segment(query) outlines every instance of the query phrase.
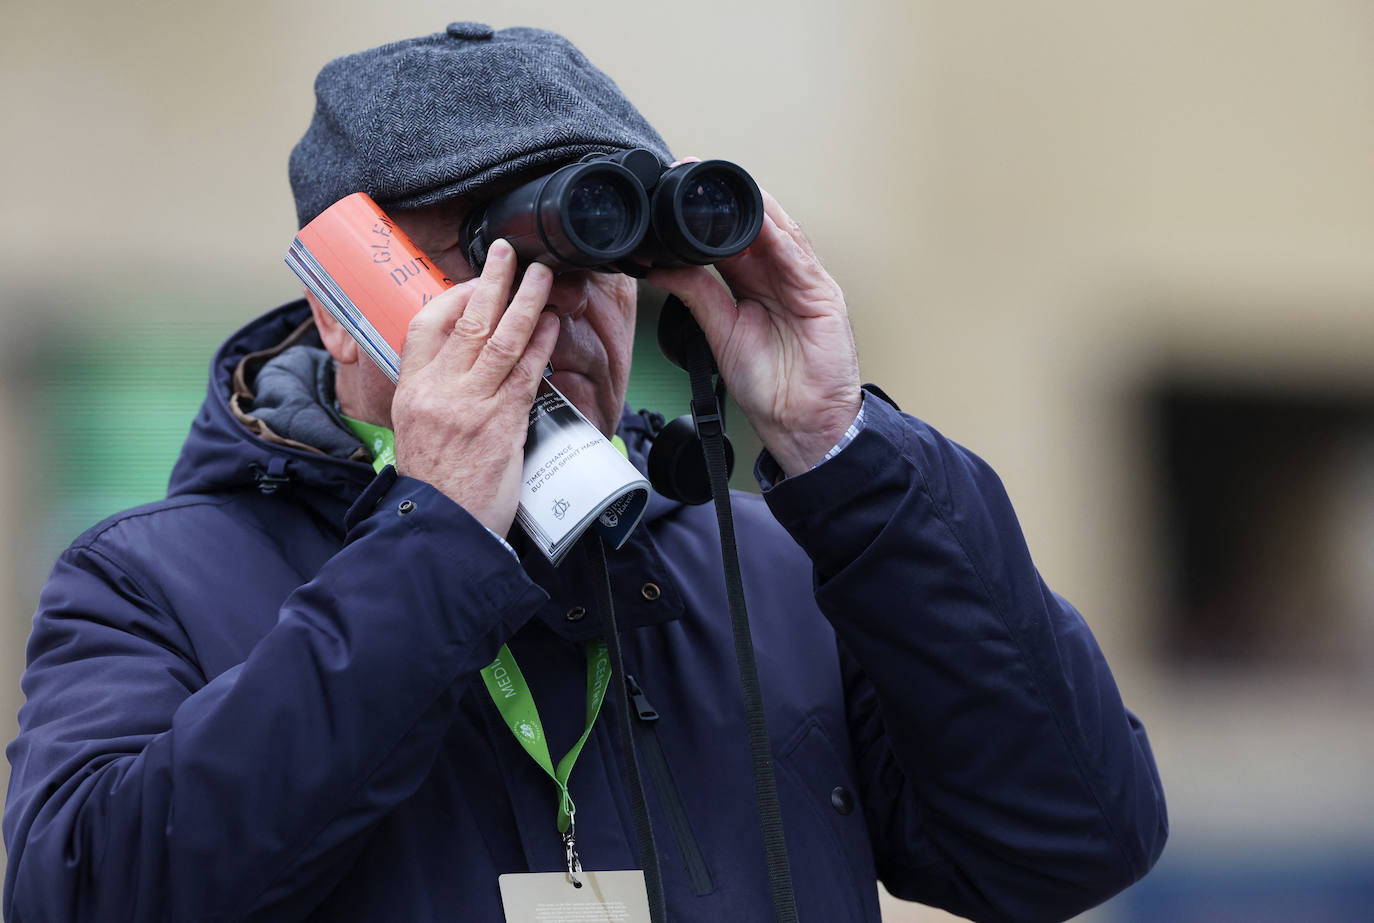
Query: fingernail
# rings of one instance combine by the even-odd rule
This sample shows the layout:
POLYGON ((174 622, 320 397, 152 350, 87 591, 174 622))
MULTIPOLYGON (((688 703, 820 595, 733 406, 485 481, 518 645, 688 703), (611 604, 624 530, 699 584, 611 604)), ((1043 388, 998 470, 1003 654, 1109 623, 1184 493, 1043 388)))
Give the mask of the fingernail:
POLYGON ((489 249, 488 254, 488 260, 495 260, 504 261, 514 254, 513 248, 509 242, 503 238, 494 242, 489 249))

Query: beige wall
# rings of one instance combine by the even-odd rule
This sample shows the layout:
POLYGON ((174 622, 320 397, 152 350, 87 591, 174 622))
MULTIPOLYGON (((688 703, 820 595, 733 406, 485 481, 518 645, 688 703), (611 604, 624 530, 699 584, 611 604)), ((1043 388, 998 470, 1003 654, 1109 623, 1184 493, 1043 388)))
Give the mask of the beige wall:
MULTIPOLYGON (((1135 394, 1160 368, 1368 389, 1374 384, 1374 7, 1359 0, 1168 0, 1155 4, 898 2, 704 2, 678 7, 602 0, 580 4, 502 3, 466 6, 492 25, 537 24, 565 32, 622 85, 680 153, 732 157, 756 173, 806 227, 849 296, 865 371, 904 405, 986 456, 1004 476, 1046 577, 1089 615, 1129 699, 1149 722, 1166 779, 1175 829, 1171 852, 1272 836, 1276 817, 1289 841, 1369 837, 1374 798, 1365 776, 1374 759, 1368 667, 1356 695, 1310 676, 1227 675, 1181 681, 1148 656, 1159 606, 1158 516, 1142 462, 1147 446, 1135 394)), ((281 256, 294 228, 284 157, 310 117, 312 77, 326 58, 461 19, 464 4, 249 3, 10 4, 0 33, 5 221, 0 222, 0 315, 11 324, 40 291, 49 305, 97 303, 108 293, 204 291, 241 296, 243 318, 293 293, 281 256)), ((34 574, 0 567, 0 595, 14 601, 0 637, 0 714, 13 714, 34 574)), ((0 510, 13 523, 43 514, 26 503, 23 470, 0 470, 0 510)), ((12 374, 0 424, 24 405, 12 374)), ((22 530, 8 536, 10 562, 22 558, 22 530)), ((56 309, 58 322, 79 324, 81 311, 56 309)))

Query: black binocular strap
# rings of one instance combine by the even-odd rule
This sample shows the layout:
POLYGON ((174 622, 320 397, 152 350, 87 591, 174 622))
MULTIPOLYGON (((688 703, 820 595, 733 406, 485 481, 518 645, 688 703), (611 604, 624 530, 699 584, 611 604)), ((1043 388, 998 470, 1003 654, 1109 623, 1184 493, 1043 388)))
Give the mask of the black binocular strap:
POLYGON ((730 503, 722 411, 711 382, 715 364, 703 337, 697 337, 685 356, 691 384, 693 420, 704 452, 720 533, 724 571, 739 677, 745 706, 754 782, 774 912, 778 923, 797 923, 797 914, 761 692, 748 618, 730 503))
MULTIPOLYGON (((665 354, 688 371, 691 385, 693 423, 701 444, 717 516, 729 612, 750 747, 754 786, 776 923, 797 923, 798 919, 761 691, 747 610, 728 488, 729 471, 721 406, 712 381, 716 365, 704 338, 684 306, 677 304, 687 328, 676 330, 664 347, 665 354)), ((666 921, 661 875, 644 795, 638 758, 634 747, 629 699, 613 608, 605 549, 598 535, 588 543, 593 570, 599 572, 598 593, 608 648, 618 680, 617 709, 631 789, 631 797, 653 923, 666 921)), ((665 340, 660 320, 660 344, 665 340)))

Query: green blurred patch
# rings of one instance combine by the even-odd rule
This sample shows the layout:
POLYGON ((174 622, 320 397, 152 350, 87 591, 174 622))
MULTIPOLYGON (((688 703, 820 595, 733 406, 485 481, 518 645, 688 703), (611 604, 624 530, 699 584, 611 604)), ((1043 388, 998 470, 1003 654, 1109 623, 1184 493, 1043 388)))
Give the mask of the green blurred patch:
POLYGON ((168 476, 197 409, 203 401, 210 358, 227 329, 223 322, 120 324, 82 323, 79 336, 66 331, 60 339, 44 343, 34 365, 34 405, 40 463, 42 540, 49 560, 87 528, 112 513, 165 496, 168 476))

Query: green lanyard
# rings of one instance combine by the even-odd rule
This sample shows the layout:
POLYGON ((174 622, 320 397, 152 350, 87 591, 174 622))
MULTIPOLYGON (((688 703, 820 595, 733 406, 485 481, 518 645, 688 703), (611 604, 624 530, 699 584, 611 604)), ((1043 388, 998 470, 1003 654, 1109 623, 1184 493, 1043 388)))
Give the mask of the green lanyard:
POLYGON ((486 686, 498 710, 519 743, 558 786, 560 796, 557 817, 557 828, 560 833, 567 834, 575 814, 575 808, 567 783, 574 764, 590 734, 605 696, 610 676, 610 665, 605 641, 595 641, 586 646, 587 677, 586 726, 581 736, 555 767, 552 762, 540 719, 529 688, 508 647, 503 644, 497 659, 481 671, 486 686))
POLYGON ((385 466, 395 464, 395 439, 393 431, 385 427, 357 420, 340 414, 353 432, 373 455, 373 469, 379 473, 385 466))
MULTIPOLYGON (((503 645, 496 660, 480 672, 496 707, 520 744, 557 785, 560 795, 556 822, 559 833, 563 834, 570 851, 570 870, 573 855, 571 829, 574 823, 575 809, 567 784, 573 767, 593 727, 606 693, 611 670, 605 641, 595 641, 586 646, 587 678, 586 727, 582 735, 555 768, 552 761, 538 713, 527 684, 508 647, 503 645)), ((372 453, 374 469, 379 472, 387 465, 395 463, 394 433, 388 428, 356 420, 345 416, 344 420, 372 453)), ((622 453, 626 452, 624 442, 617 435, 612 441, 622 453)))

